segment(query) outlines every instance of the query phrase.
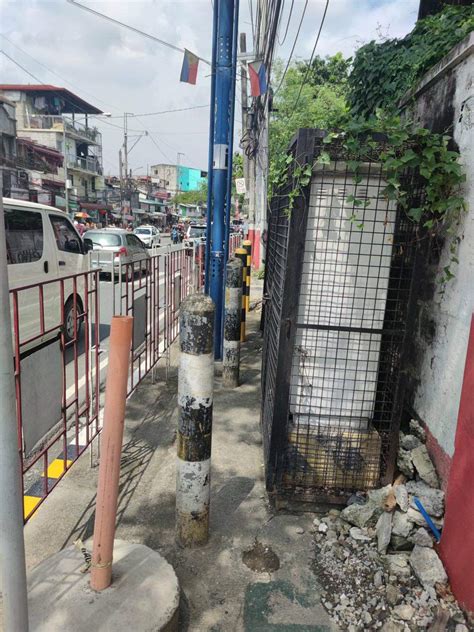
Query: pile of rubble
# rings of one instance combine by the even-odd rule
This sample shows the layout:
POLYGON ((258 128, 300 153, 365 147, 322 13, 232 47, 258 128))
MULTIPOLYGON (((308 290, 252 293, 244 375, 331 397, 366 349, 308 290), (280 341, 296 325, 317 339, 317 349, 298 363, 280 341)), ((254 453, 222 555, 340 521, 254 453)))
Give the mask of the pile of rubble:
POLYGON ((443 528, 444 494, 440 489, 437 475, 426 448, 424 430, 414 419, 410 424, 410 434, 401 434, 398 467, 401 473, 392 485, 365 494, 359 493, 352 496, 343 511, 333 509, 324 517, 315 519, 313 528, 315 543, 315 570, 324 586, 323 603, 333 619, 342 629, 351 632, 371 629, 386 632, 422 630, 466 632, 471 629, 450 591, 447 575, 437 552, 435 539, 416 503, 417 497, 437 529, 443 528))

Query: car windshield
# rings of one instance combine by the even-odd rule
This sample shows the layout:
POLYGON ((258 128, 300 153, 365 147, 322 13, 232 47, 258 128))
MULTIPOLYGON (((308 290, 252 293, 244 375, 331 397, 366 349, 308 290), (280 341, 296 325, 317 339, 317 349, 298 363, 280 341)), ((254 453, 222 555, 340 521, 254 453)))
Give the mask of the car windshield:
POLYGON ((93 245, 104 247, 109 247, 120 246, 122 242, 121 240, 121 236, 112 232, 101 232, 87 231, 84 236, 84 240, 88 240, 92 242, 93 245))
POLYGON ((189 237, 203 237, 205 234, 206 228, 204 227, 191 227, 189 233, 189 237))
POLYGON ((137 234, 149 235, 151 233, 151 229, 147 228, 138 228, 134 231, 136 235, 137 234))

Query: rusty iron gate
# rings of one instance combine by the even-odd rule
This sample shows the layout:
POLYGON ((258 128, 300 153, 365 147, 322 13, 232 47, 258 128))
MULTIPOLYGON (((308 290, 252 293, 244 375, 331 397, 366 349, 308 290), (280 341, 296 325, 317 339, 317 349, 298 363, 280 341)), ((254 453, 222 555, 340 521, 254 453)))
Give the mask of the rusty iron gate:
MULTIPOLYGON (((262 378, 262 423, 267 489, 278 498, 315 501, 340 502, 355 490, 372 488, 392 478, 394 468, 403 395, 403 362, 405 343, 410 321, 418 235, 415 225, 383 195, 384 177, 376 157, 383 148, 383 139, 379 138, 373 159, 359 167, 361 177, 355 181, 350 161, 341 144, 323 145, 324 131, 301 129, 290 147, 289 155, 293 156, 287 180, 273 196, 270 216, 264 294, 264 336, 262 378), (292 165, 312 165, 312 176, 308 185, 300 189, 292 165), (317 160, 323 149, 330 154, 330 162, 317 160), (364 200, 362 205, 354 206, 353 198, 364 200), (291 191, 301 190, 296 199, 291 191)), ((423 195, 413 174, 406 174, 413 182, 411 189, 414 197, 423 195)))

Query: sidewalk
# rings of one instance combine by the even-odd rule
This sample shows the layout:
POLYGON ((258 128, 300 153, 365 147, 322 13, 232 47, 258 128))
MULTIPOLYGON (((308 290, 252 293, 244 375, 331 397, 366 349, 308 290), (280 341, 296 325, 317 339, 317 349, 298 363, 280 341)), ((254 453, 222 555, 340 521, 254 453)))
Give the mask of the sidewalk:
MULTIPOLYGON (((210 541, 204 548, 189 550, 179 549, 174 539, 175 479, 177 409, 176 405, 178 345, 173 346, 169 377, 166 383, 164 366, 158 368, 156 384, 146 380, 128 402, 124 443, 118 518, 117 538, 147 545, 163 554, 176 570, 182 589, 180 630, 194 632, 309 632, 334 629, 319 601, 319 588, 311 568, 314 551, 311 532, 312 514, 276 514, 269 505, 264 487, 262 445, 259 426, 261 341, 259 329, 260 310, 249 313, 248 339, 242 350, 241 386, 232 392, 222 389, 218 366, 215 389, 212 458, 212 487, 210 541)), ((97 471, 85 454, 65 477, 25 528, 28 569, 80 537, 84 542, 92 535, 97 471)))

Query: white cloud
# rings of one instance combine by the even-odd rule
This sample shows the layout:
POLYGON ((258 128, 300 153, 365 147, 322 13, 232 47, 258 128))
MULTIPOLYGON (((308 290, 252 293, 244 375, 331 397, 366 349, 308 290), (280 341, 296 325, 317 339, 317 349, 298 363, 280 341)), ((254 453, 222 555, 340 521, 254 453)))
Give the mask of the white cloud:
MULTIPOLYGON (((4 35, 32 57, 25 54, 3 39, 0 47, 45 83, 63 85, 99 107, 116 115, 125 112, 151 112, 206 103, 209 99, 209 67, 201 63, 197 87, 180 83, 181 54, 81 10, 62 0, 0 0, 0 21, 4 35), (70 85, 48 72, 40 63, 69 80, 70 85)), ((211 52, 212 9, 210 0, 153 1, 123 0, 92 2, 80 0, 92 8, 155 35, 180 47, 186 47, 209 59, 211 52)), ((378 29, 391 37, 405 35, 414 25, 419 0, 331 0, 317 53, 325 55, 340 51, 349 56, 362 43, 378 37, 378 29)), ((168 159, 175 162, 177 151, 185 152, 184 163, 205 168, 207 164, 207 137, 209 110, 201 109, 141 119, 150 131, 163 154, 149 138, 142 138, 130 155, 131 168, 142 167, 168 159)), ((297 57, 306 58, 311 51, 322 14, 324 0, 310 0, 296 51, 297 57)), ((122 139, 122 131, 106 123, 102 124, 105 172, 117 172, 117 158, 122 139)), ((30 83, 35 81, 3 56, 0 61, 1 82, 30 83)), ((276 55, 286 58, 292 45, 303 6, 303 0, 296 0, 287 39, 276 55)), ((241 0, 240 30, 247 32, 249 49, 251 45, 251 29, 247 2, 241 0)), ((129 127, 135 131, 143 128, 138 121, 131 119, 129 127)), ((237 103, 236 129, 240 130, 240 107, 237 103)), ((121 118, 112 118, 107 122, 121 126, 121 118)), ((285 28, 289 3, 280 23, 285 28)))

